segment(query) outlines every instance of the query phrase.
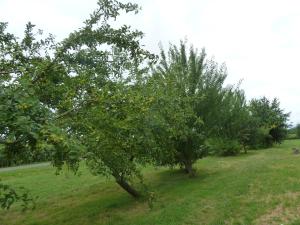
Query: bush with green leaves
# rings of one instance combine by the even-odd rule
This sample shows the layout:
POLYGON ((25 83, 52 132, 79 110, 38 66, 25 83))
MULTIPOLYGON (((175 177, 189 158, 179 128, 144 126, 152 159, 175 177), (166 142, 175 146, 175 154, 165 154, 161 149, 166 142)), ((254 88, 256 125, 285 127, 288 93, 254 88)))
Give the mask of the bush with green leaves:
POLYGON ((238 140, 221 138, 211 138, 206 141, 206 145, 208 146, 209 152, 212 155, 227 156, 231 156, 239 154, 241 149, 241 146, 238 140))
POLYGON ((222 100, 220 103, 220 115, 218 115, 218 120, 216 120, 215 127, 216 128, 215 132, 211 134, 211 138, 216 141, 216 146, 220 146, 218 153, 216 147, 214 152, 219 155, 225 155, 223 156, 233 155, 237 155, 243 147, 245 151, 246 149, 249 136, 251 128, 250 118, 251 118, 247 105, 246 99, 243 89, 242 91, 239 87, 229 86, 225 88, 222 100))
POLYGON ((2 209, 9 210, 12 205, 18 202, 21 203, 22 208, 24 211, 30 209, 34 209, 35 207, 35 199, 30 193, 27 189, 21 187, 19 188, 11 187, 10 185, 4 184, 0 181, 0 208, 2 209))

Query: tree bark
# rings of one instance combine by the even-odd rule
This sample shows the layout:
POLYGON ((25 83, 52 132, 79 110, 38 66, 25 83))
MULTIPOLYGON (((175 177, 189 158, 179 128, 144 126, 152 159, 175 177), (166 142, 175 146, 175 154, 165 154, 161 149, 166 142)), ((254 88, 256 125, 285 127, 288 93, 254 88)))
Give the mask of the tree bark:
POLYGON ((184 164, 184 168, 185 172, 191 176, 191 177, 195 176, 195 172, 192 166, 192 162, 189 160, 187 161, 185 161, 184 164))
POLYGON ((141 196, 139 192, 132 187, 128 182, 125 182, 127 181, 123 179, 125 178, 119 177, 117 179, 116 177, 116 182, 128 193, 133 197, 135 198, 139 198, 141 196))

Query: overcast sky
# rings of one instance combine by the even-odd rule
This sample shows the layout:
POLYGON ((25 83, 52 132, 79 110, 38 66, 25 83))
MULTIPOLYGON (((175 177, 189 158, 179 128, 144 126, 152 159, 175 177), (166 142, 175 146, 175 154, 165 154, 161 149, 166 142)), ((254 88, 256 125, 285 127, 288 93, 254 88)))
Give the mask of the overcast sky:
MULTIPOLYGON (((197 48, 205 47, 207 52, 210 57, 214 56, 216 61, 226 63, 229 73, 227 83, 236 83, 240 80, 248 98, 265 96, 269 98, 278 97, 284 110, 292 112, 291 121, 295 124, 300 121, 300 74, 299 70, 300 62, 300 2, 296 0, 135 0, 143 9, 138 15, 122 18, 122 22, 127 23, 143 31, 146 35, 144 41, 147 48, 156 53, 158 52, 158 43, 161 42, 166 48, 169 42, 176 43, 185 38, 197 48)), ((30 21, 46 32, 54 34, 58 40, 66 37, 68 33, 81 26, 83 21, 95 8, 98 0, 0 0, 0 21, 9 22, 9 30, 19 35, 23 32, 26 22, 30 21)))

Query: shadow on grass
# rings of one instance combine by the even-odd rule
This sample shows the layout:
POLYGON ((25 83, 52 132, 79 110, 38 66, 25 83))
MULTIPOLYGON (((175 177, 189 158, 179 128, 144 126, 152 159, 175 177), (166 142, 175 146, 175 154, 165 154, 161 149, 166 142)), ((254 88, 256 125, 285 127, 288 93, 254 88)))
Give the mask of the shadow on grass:
MULTIPOLYGON (((145 199, 139 200, 135 200, 113 182, 110 182, 105 184, 95 185, 83 190, 80 190, 67 196, 39 202, 36 210, 23 214, 19 214, 19 212, 13 212, 12 217, 8 216, 8 219, 13 221, 17 224, 33 224, 37 225, 41 224, 45 225, 50 224, 54 224, 58 225, 63 224, 121 224, 123 220, 129 221, 134 219, 134 217, 143 215, 150 211, 150 209, 145 199)), ((147 176, 146 182, 149 183, 150 189, 155 191, 159 197, 158 201, 163 201, 170 198, 173 201, 185 194, 190 193, 199 188, 199 183, 202 183, 210 174, 209 170, 199 169, 197 176, 193 178, 189 177, 179 169, 165 170, 160 171, 154 171, 147 176)))
POLYGON ((49 224, 54 224, 58 225, 63 224, 107 224, 112 216, 116 220, 121 215, 120 210, 126 210, 134 207, 140 203, 124 193, 116 187, 110 186, 104 189, 95 184, 93 187, 86 190, 82 190, 75 194, 61 199, 52 199, 48 201, 38 203, 36 210, 21 215, 22 219, 22 223, 18 222, 15 224, 42 224, 44 225, 49 224))

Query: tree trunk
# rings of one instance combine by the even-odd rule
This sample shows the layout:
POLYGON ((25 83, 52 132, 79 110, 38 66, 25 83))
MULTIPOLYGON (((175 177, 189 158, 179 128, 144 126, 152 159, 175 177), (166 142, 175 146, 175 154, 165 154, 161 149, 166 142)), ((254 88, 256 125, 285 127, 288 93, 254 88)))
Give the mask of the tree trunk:
POLYGON ((116 182, 128 193, 133 197, 135 198, 139 198, 140 197, 140 193, 131 186, 130 185, 128 182, 121 177, 114 177, 116 178, 116 182))
POLYGON ((191 177, 195 176, 195 172, 192 166, 192 162, 189 160, 187 161, 185 161, 184 164, 184 168, 185 172, 191 176, 191 177))

